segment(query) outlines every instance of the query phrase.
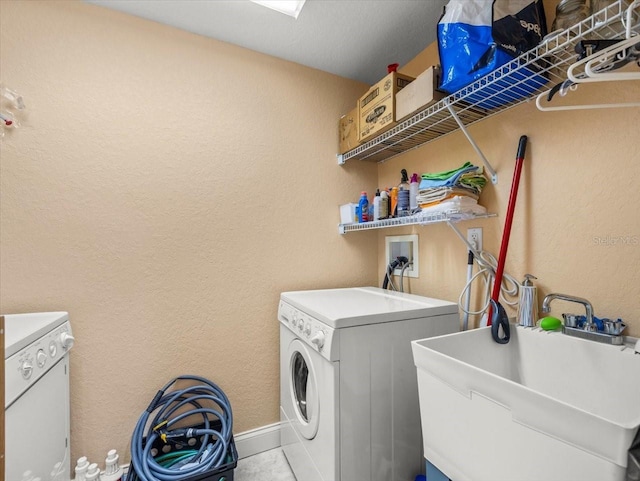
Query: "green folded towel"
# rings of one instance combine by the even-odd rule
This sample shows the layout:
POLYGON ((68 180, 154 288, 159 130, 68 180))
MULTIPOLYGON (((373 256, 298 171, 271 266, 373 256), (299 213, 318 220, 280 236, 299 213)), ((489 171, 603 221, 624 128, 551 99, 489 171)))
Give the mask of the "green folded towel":
POLYGON ((434 173, 423 173, 421 176, 422 179, 433 180, 445 180, 451 177, 458 172, 473 166, 472 162, 467 162, 460 167, 449 171, 434 173))

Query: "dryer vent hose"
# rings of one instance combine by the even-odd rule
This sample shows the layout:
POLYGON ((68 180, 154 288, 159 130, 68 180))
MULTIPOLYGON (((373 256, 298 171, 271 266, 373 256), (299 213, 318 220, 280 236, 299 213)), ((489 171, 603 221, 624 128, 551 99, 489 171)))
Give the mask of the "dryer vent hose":
POLYGON ((131 464, 125 481, 179 481, 195 475, 213 470, 225 464, 229 445, 232 441, 232 411, 228 398, 216 384, 199 376, 185 375, 176 378, 163 387, 157 394, 138 420, 131 439, 131 464), (167 444, 186 444, 189 438, 201 438, 200 446, 192 449, 183 449, 167 454, 153 450, 154 442, 160 439, 167 444), (191 426, 197 423, 197 428, 184 428, 185 424, 191 426))

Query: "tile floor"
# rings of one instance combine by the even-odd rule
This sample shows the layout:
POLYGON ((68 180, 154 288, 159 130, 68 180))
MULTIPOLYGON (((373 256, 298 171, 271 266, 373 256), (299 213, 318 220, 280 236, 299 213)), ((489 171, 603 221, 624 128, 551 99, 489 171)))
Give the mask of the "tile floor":
POLYGON ((234 472, 234 481, 297 481, 292 472, 281 448, 277 448, 245 458, 240 459, 234 472))

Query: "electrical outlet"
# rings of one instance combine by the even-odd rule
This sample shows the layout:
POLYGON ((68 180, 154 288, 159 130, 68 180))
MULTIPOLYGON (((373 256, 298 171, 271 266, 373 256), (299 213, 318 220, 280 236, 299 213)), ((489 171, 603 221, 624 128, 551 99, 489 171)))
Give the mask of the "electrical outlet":
POLYGON ((467 232, 467 239, 469 243, 473 246, 476 251, 481 251, 483 247, 483 243, 482 228, 470 228, 467 232))

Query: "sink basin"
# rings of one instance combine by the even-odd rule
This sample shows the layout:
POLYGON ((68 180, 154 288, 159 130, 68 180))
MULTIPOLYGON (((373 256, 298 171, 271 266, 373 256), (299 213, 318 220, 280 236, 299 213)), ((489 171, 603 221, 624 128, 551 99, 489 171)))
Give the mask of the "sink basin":
POLYGON ((640 424, 640 358, 629 345, 615 346, 602 344, 536 328, 525 328, 511 325, 511 342, 505 345, 494 343, 489 327, 411 342, 417 371, 425 458, 454 481, 588 481, 624 481, 626 477, 627 453, 640 424))

